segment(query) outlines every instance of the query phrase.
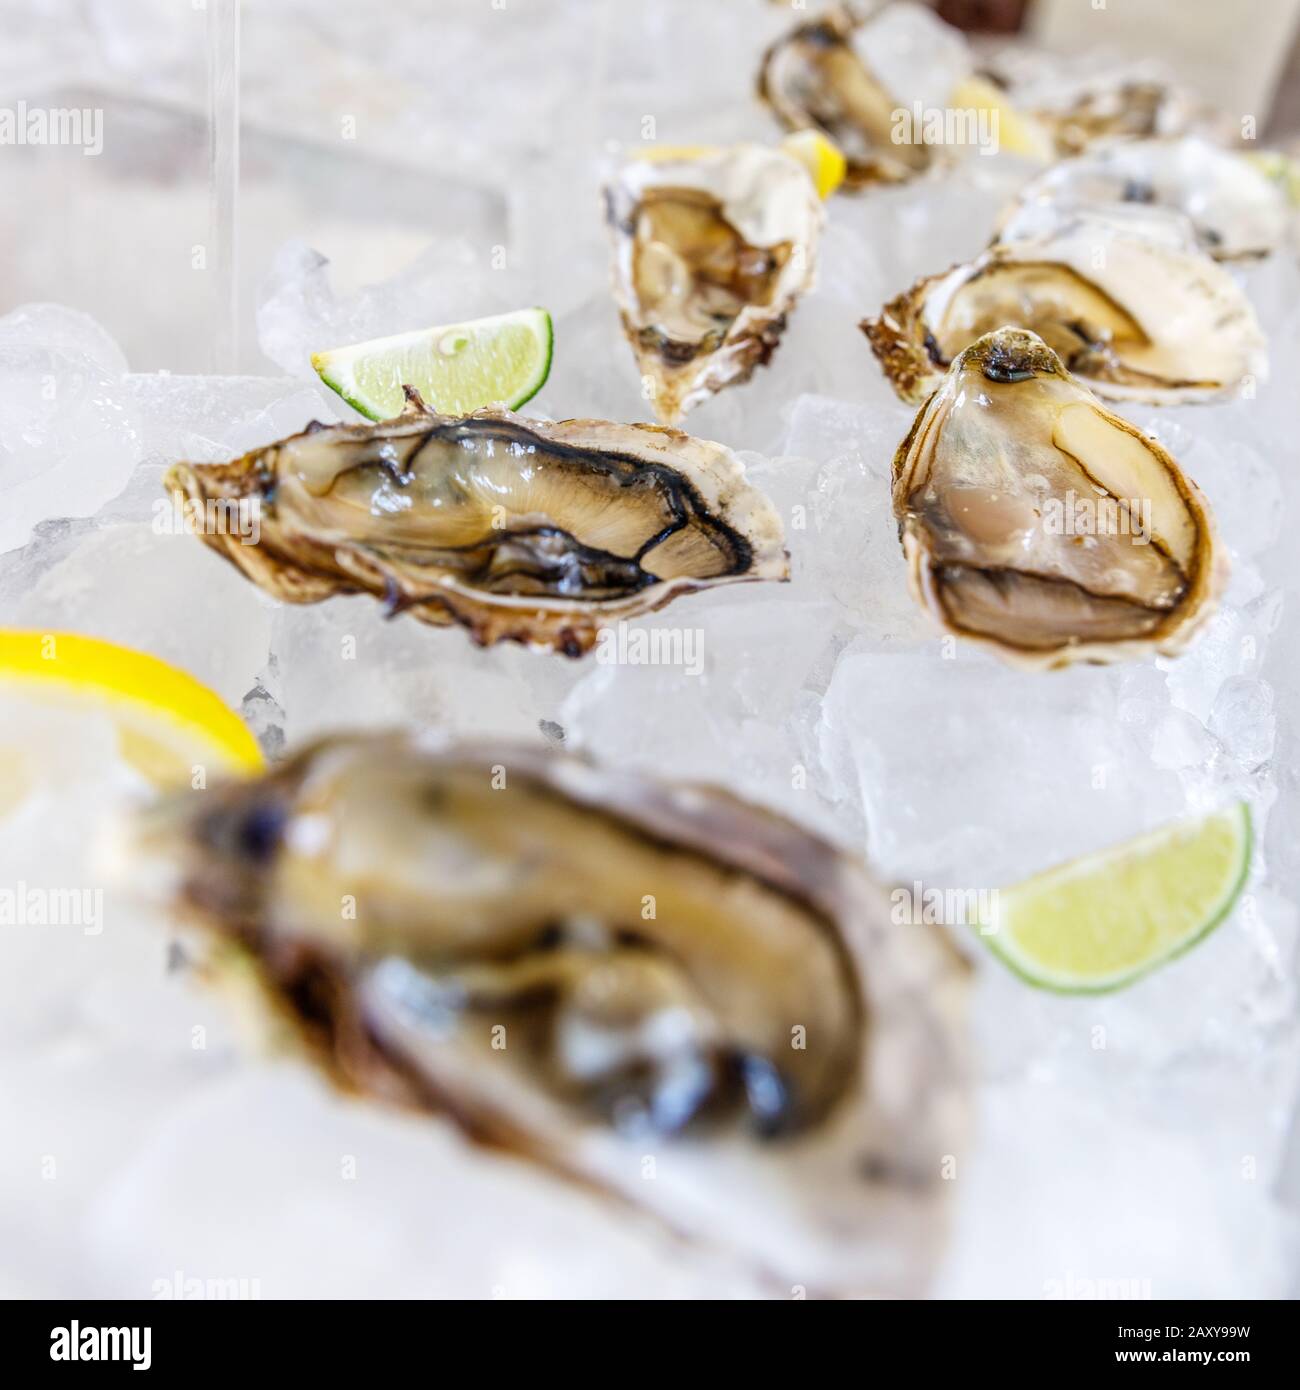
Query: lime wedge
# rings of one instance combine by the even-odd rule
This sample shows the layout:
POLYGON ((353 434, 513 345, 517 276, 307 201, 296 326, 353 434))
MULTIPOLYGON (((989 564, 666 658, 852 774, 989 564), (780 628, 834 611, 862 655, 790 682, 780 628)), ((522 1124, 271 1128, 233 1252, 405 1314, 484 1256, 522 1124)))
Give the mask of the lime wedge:
POLYGON ((780 143, 780 149, 794 158, 806 168, 815 185, 819 197, 824 200, 842 184, 847 170, 846 158, 838 146, 819 130, 807 129, 786 136, 780 143))
POLYGON ((1087 993, 1108 991, 1127 984, 1195 945, 1228 916, 1247 880, 1252 839, 1249 810, 1244 802, 1199 818, 1174 823, 1126 843, 1056 867, 998 893, 994 919, 980 924, 980 932, 1003 961, 1032 984, 1062 992, 1087 993))
POLYGON ((415 386, 428 406, 445 415, 462 415, 498 402, 514 409, 532 398, 546 381, 552 360, 553 330, 549 312, 537 307, 502 315, 421 330, 313 354, 311 363, 323 381, 363 415, 375 420, 394 418, 405 408, 403 385, 415 386))
POLYGON ((1292 206, 1300 206, 1300 163, 1277 151, 1248 152, 1244 157, 1277 186, 1292 206))

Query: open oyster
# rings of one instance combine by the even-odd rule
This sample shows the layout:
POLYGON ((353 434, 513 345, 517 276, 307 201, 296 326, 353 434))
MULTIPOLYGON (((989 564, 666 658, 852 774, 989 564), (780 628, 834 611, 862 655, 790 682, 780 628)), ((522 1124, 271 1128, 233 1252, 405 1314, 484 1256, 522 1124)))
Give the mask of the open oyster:
POLYGON ((1266 376, 1265 342, 1252 306, 1231 276, 1194 246, 1189 225, 1178 214, 1158 209, 1082 209, 1035 206, 1022 210, 1022 223, 1008 227, 1003 238, 971 262, 920 281, 860 324, 887 376, 902 399, 915 402, 925 399, 960 352, 984 334, 1009 323, 1035 331, 1061 356, 1068 368, 1108 399, 1184 404, 1227 396, 1266 376))
POLYGON ((1013 107, 1031 117, 1050 136, 1060 156, 1076 155, 1101 141, 1181 135, 1195 129, 1213 133, 1228 126, 1224 116, 1208 108, 1188 90, 1172 81, 1166 68, 1157 61, 1124 59, 1108 53, 1055 55, 1039 49, 1010 48, 989 60, 982 74, 1004 90, 1013 107))
POLYGON ((965 965, 936 929, 891 925, 888 896, 852 861, 798 826, 720 792, 603 771, 575 757, 515 747, 436 749, 399 735, 328 739, 259 778, 168 799, 143 812, 116 845, 120 870, 196 919, 252 967, 268 1000, 336 1080, 357 1091, 444 1114, 470 1134, 651 1212, 680 1234, 732 1251, 776 1279, 820 1291, 914 1294, 923 1286, 944 1227, 943 1164, 962 1139, 959 1024, 965 965))
POLYGON ((747 380, 756 366, 769 361, 797 299, 813 282, 824 210, 806 170, 789 154, 751 144, 665 158, 638 159, 624 165, 606 189, 607 219, 614 250, 613 285, 624 329, 653 392, 652 402, 659 420, 670 424, 721 387, 747 380))
POLYGON ((224 527, 204 527, 203 539, 269 593, 287 602, 315 602, 339 593, 368 592, 434 626, 461 624, 480 645, 509 639, 578 656, 592 648, 602 627, 655 610, 680 593, 743 580, 786 579, 788 566, 780 520, 767 499, 745 482, 743 467, 728 449, 672 430, 588 420, 542 422, 493 408, 455 419, 428 412, 411 389, 403 415, 382 424, 311 426, 301 433, 223 465, 176 464, 165 479, 201 515, 238 502, 258 508, 260 538, 255 545, 224 527))
POLYGON ((1200 246, 1217 260, 1233 260, 1262 256, 1277 248, 1284 236, 1289 214, 1285 197, 1279 188, 1242 154, 1220 147, 1203 138, 1191 135, 1169 139, 1116 140, 1099 143, 1074 159, 1062 160, 1028 182, 1004 222, 1022 206, 1040 203, 1091 204, 1119 203, 1172 208, 1190 218, 1200 246))
POLYGON ((1050 132, 1059 153, 1068 155, 1080 152, 1098 140, 1117 137, 1146 137, 1162 129, 1162 114, 1169 106, 1169 93, 1161 83, 1137 80, 1120 81, 1061 93, 1059 102, 1030 109, 1033 117, 1050 132))
POLYGON ((1106 410, 1064 367, 1059 357, 1035 333, 1003 327, 962 351, 895 454, 893 501, 914 595, 945 629, 986 643, 1011 664, 1037 670, 1083 661, 1105 663, 1150 653, 1170 655, 1182 650, 1211 612, 1226 577, 1226 561, 1202 496, 1166 451, 1131 424, 1106 410))
POLYGON ((905 181, 931 167, 931 150, 921 141, 894 141, 895 117, 900 104, 872 72, 859 44, 860 22, 846 6, 836 5, 795 27, 765 52, 760 73, 757 92, 789 130, 820 129, 839 146, 847 161, 846 186, 850 188, 905 181))

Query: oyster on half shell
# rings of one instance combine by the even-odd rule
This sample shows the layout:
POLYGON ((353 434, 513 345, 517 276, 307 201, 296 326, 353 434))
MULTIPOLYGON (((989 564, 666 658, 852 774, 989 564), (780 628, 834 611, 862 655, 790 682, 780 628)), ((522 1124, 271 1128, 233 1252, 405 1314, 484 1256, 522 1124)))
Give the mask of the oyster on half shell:
POLYGON ((1267 375, 1265 341, 1253 308, 1232 276, 1197 249, 1187 219, 1163 209, 1082 209, 1036 205, 1025 207, 994 244, 973 261, 921 280, 860 325, 897 394, 912 403, 926 398, 958 355, 983 334, 1009 324, 1029 329, 1041 336, 1072 371, 1105 398, 1175 404, 1203 401, 1231 395, 1267 375))
POLYGON ((1113 203, 1170 208, 1189 217, 1201 248, 1218 260, 1246 259, 1266 255, 1283 241, 1290 215, 1284 193, 1243 154, 1216 145, 1201 137, 1190 135, 1171 139, 1113 140, 1100 143, 1074 158, 1063 160, 1031 179, 1003 219, 1004 223, 1026 206, 1038 203, 1087 204, 1113 203))
POLYGON ((586 420, 546 422, 491 408, 457 419, 429 412, 409 387, 407 409, 395 421, 312 427, 226 464, 176 464, 165 480, 202 517, 223 506, 256 505, 261 535, 254 545, 227 527, 203 526, 201 538, 268 592, 286 602, 315 602, 338 594, 367 592, 435 627, 459 623, 482 646, 508 639, 577 656, 591 649, 602 627, 657 609, 679 594, 737 581, 788 578, 781 522, 768 500, 746 482, 742 464, 726 447, 655 426, 586 420))
POLYGON ((933 153, 923 141, 894 141, 895 117, 900 104, 872 72, 855 41, 862 21, 846 7, 837 5, 795 27, 765 52, 758 81, 758 94, 788 130, 818 129, 836 143, 847 159, 845 185, 849 188, 906 181, 930 168, 933 153))
POLYGON ((1048 106, 1031 109, 1032 116, 1049 131, 1059 153, 1066 156, 1080 152, 1099 140, 1121 137, 1147 137, 1161 129, 1171 105, 1171 97, 1162 83, 1139 80, 1123 80, 1081 88, 1048 106))
POLYGON ((892 499, 915 598, 951 633, 984 642, 1011 664, 1042 670, 1081 661, 1105 663, 1151 653, 1171 656, 1183 649, 1213 610, 1228 567, 1208 509, 1199 491, 1160 445, 1102 406, 1035 333, 1004 327, 962 351, 895 454, 892 499))
POLYGON ((1014 107, 1030 116, 1050 137, 1060 155, 1068 158, 1105 141, 1182 135, 1195 130, 1227 137, 1234 124, 1172 79, 1166 66, 1157 60, 1131 60, 1107 52, 1054 54, 1038 49, 1013 47, 996 55, 986 63, 982 75, 1001 87, 1014 107))
POLYGON ((771 357, 798 297, 813 284, 824 210, 805 167, 787 153, 750 143, 731 147, 632 160, 621 168, 605 189, 607 220, 613 248, 613 287, 625 332, 650 389, 657 418, 671 425, 712 393, 746 379, 771 357))
POLYGON ((444 1115, 471 1136, 649 1212, 682 1236, 727 1250, 780 1282, 830 1292, 917 1294, 929 1275, 945 1226, 944 1156, 956 1152, 964 1129, 961 1027, 966 967, 940 929, 891 924, 889 895, 854 861, 794 823, 717 791, 602 770, 574 756, 514 746, 438 748, 398 734, 324 740, 258 778, 164 799, 119 832, 114 859, 132 883, 194 920, 258 981, 257 1003, 271 1006, 334 1079, 353 1090, 444 1115))

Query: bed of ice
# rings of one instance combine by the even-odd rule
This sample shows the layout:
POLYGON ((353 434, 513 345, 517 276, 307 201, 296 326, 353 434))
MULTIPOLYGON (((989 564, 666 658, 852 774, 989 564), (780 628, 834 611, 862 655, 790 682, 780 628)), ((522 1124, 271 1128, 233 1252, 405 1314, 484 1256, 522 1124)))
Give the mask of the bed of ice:
MULTIPOLYGON (((1300 521, 1300 269, 1286 254, 1242 273, 1271 339, 1272 377, 1252 401, 1130 415, 1168 446, 1210 497, 1233 558, 1233 580, 1217 620, 1185 658, 1033 676, 936 637, 909 600, 887 492, 890 458, 912 415, 891 396, 855 323, 912 280, 977 251, 1026 170, 1007 157, 971 157, 946 179, 831 203, 817 289, 798 309, 771 368, 695 411, 688 427, 736 447, 787 518, 795 581, 684 600, 649 621, 702 633, 703 670, 608 665, 472 647, 461 635, 385 619, 368 599, 279 608, 191 537, 160 534, 151 521, 163 465, 172 458, 219 459, 349 411, 309 371, 312 348, 542 302, 556 314, 555 369, 530 413, 649 419, 609 295, 597 196, 603 162, 653 114, 655 139, 676 142, 777 134, 749 92, 759 49, 789 15, 779 6, 513 4, 463 6, 436 24, 411 9, 396 47, 337 17, 311 38, 345 73, 370 142, 456 188, 473 181, 461 226, 365 289, 302 241, 284 245, 267 267, 255 314, 261 369, 239 378, 134 372, 110 333, 75 307, 31 304, 0 317, 0 624, 86 631, 148 649, 187 668, 247 714, 271 754, 324 728, 404 722, 546 740, 669 775, 716 780, 814 825, 867 855, 882 875, 928 886, 991 887, 1233 796, 1250 800, 1260 838, 1254 880, 1239 910, 1205 945, 1122 994, 1082 1001, 1035 993, 980 956, 971 1043, 979 1128, 959 1162, 954 1239, 935 1291, 943 1296, 1044 1297, 1121 1279, 1152 1296, 1279 1296, 1295 1289, 1297 1175, 1284 1158, 1296 1077, 1297 710, 1300 693, 1295 530, 1300 521), (471 120, 446 94, 460 64, 497 98, 471 120)), ((444 1127, 339 1100, 298 1066, 249 1059, 219 1005, 184 979, 166 930, 109 897, 103 934, 0 928, 0 1293, 134 1295, 182 1277, 243 1280, 259 1295, 746 1295, 748 1276, 704 1252, 686 1260, 655 1231, 462 1141, 444 1127)), ((91 883, 87 843, 119 798, 138 794, 95 719, 5 704, 0 742, 57 750, 28 781, 0 789, 0 881, 91 883)), ((245 87, 250 118, 305 140, 321 100, 310 62, 288 77, 272 59, 276 17, 249 6, 245 87)))

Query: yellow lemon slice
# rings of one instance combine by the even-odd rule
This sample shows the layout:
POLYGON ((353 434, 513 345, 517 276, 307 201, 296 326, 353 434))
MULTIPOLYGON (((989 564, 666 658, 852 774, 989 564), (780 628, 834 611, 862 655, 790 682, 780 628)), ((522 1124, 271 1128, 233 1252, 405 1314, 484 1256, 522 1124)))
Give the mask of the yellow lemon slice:
MULTIPOLYGON (((837 189, 843 181, 847 167, 845 157, 836 145, 820 131, 809 129, 791 134, 780 142, 779 149, 793 158, 805 168, 813 180, 819 196, 824 199, 837 189)), ((661 144, 629 148, 629 158, 653 163, 704 158, 718 153, 726 147, 713 145, 673 145, 661 144)))
POLYGON ((949 107, 987 112, 995 121, 997 148, 1005 152, 1044 162, 1053 162, 1057 157, 1049 134, 1032 116, 1018 110, 1009 103, 1004 92, 986 79, 971 76, 959 83, 949 98, 949 107))
POLYGON ((684 145, 651 144, 642 146, 632 146, 627 149, 630 159, 652 162, 663 162, 703 158, 717 153, 724 147, 713 145, 684 145))
POLYGON ((192 779, 195 767, 234 772, 256 770, 264 764, 261 751, 249 727, 214 692, 183 671, 150 654, 91 637, 71 633, 0 629, 0 683, 15 689, 27 689, 45 699, 50 693, 93 703, 112 717, 123 759, 156 786, 163 787, 192 779))
POLYGON ((836 144, 819 130, 807 129, 789 135, 780 142, 780 148, 793 157, 805 167, 813 181, 820 198, 826 199, 843 183, 847 167, 846 158, 836 144))

